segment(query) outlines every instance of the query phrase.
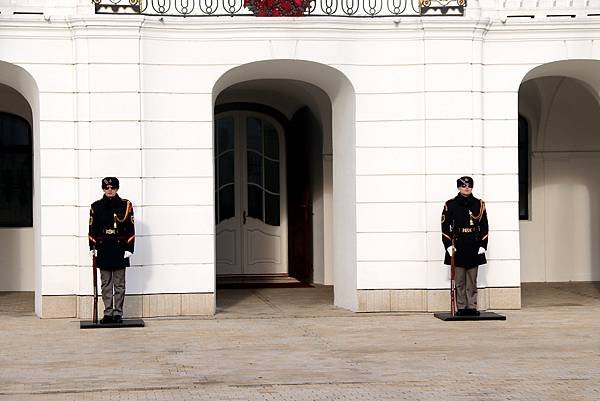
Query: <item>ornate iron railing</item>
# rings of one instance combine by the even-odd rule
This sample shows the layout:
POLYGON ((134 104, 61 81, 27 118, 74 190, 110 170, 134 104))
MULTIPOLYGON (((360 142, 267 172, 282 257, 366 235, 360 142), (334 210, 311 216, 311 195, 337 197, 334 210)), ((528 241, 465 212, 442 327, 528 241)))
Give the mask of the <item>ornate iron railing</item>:
MULTIPOLYGON (((467 0, 312 0, 304 16, 366 17, 395 17, 444 16, 463 16, 467 0)), ((254 16, 252 12, 244 6, 244 0, 93 0, 96 14, 138 14, 152 16, 203 17, 210 16, 254 16)))

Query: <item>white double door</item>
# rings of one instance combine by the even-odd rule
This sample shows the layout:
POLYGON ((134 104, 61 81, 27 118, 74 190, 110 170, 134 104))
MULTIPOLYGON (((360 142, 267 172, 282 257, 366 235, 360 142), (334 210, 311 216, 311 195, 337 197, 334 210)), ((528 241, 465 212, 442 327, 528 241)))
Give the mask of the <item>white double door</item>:
POLYGON ((217 275, 262 275, 287 273, 287 233, 285 163, 285 149, 283 129, 274 119, 260 113, 236 111, 218 114, 215 119, 215 179, 216 265, 217 275))

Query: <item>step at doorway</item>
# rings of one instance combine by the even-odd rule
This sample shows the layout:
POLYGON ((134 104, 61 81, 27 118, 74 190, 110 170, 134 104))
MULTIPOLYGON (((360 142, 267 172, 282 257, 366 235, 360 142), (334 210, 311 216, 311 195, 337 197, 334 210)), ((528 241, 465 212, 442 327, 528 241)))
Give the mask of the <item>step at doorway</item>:
POLYGON ((217 276, 216 283, 217 290, 222 289, 240 289, 263 288, 303 288, 312 287, 311 284, 303 282, 286 274, 277 274, 275 275, 235 275, 217 276))

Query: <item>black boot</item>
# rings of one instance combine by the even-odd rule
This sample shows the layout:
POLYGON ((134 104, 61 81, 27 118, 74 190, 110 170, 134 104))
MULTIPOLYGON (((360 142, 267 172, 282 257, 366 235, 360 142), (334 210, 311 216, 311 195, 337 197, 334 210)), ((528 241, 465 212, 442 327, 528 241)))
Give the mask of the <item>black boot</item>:
POLYGON ((114 316, 113 317, 113 322, 116 323, 120 323, 118 324, 122 323, 122 316, 120 315, 116 315, 114 316))
POLYGON ((465 309, 459 309, 457 310, 455 315, 458 316, 467 316, 467 310, 465 309))
POLYGON ((113 317, 108 315, 104 315, 104 316, 100 321, 101 324, 106 324, 113 323, 113 317))
POLYGON ((467 312, 467 316, 480 316, 480 312, 476 309, 472 308, 470 308, 466 310, 467 312))

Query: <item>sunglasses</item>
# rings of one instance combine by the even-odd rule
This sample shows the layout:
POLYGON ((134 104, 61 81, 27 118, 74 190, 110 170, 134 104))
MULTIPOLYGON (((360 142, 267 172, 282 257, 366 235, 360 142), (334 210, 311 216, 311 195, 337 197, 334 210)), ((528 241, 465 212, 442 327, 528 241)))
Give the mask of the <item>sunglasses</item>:
POLYGON ((114 188, 114 190, 118 189, 112 186, 107 186, 103 189, 108 190, 113 190, 114 188))
POLYGON ((461 187, 464 188, 472 188, 470 185, 466 184, 461 184, 461 187))

